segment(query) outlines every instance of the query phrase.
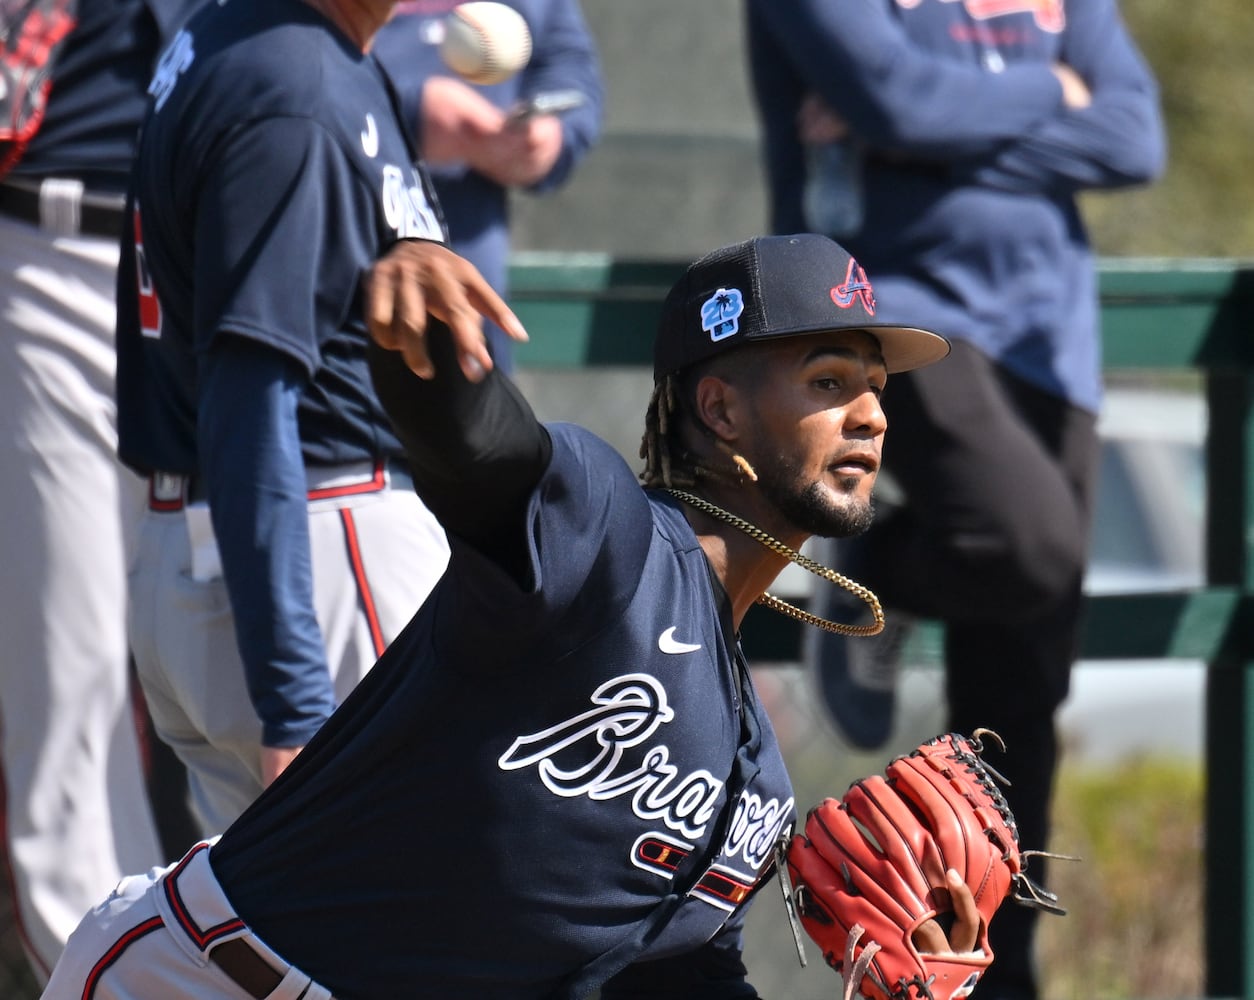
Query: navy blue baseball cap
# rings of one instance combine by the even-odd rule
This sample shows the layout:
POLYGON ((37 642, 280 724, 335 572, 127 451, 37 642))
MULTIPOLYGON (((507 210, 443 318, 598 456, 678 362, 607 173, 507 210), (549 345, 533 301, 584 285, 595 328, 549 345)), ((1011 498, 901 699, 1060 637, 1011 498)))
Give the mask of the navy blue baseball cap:
POLYGON ((865 330, 879 340, 889 374, 926 366, 947 356, 951 347, 944 337, 922 329, 877 323, 874 291, 862 267, 844 248, 826 236, 807 234, 758 237, 713 251, 689 265, 665 299, 654 349, 654 381, 744 342, 838 330, 865 330))

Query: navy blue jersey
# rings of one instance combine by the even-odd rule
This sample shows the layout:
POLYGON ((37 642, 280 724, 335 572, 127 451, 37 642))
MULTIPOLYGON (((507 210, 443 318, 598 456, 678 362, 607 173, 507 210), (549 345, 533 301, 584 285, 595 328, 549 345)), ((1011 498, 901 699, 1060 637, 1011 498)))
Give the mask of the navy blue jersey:
POLYGON ((119 280, 119 450, 124 461, 141 472, 157 469, 188 474, 197 471, 196 403, 198 360, 222 333, 250 338, 295 359, 310 376, 298 412, 303 458, 308 465, 333 464, 402 454, 369 383, 364 361, 366 334, 360 308, 360 276, 394 241, 409 237, 443 240, 443 225, 380 67, 300 0, 237 0, 203 8, 165 50, 151 86, 152 110, 144 123, 134 180, 134 241, 125 241, 119 280))
POLYGON ((129 176, 136 132, 145 108, 144 92, 162 39, 169 40, 176 25, 200 0, 78 0, 77 23, 54 64, 53 85, 44 119, 12 176, 79 178, 94 192, 124 193, 129 176))
POLYGON ((745 900, 770 866, 773 841, 793 816, 792 791, 773 731, 737 651, 729 603, 682 511, 666 495, 645 493, 612 447, 578 427, 551 426, 553 454, 519 524, 529 555, 523 588, 495 562, 454 536, 450 569, 415 618, 287 772, 228 830, 212 852, 213 867, 237 911, 270 945, 339 996, 511 998, 583 995, 625 962, 691 953, 710 942, 738 953, 745 900))

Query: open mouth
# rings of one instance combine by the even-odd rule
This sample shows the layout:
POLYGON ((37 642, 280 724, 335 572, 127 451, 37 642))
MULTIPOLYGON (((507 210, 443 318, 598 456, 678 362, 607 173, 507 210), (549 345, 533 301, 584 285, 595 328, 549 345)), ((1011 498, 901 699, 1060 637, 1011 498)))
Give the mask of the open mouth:
POLYGON ((860 475, 874 474, 878 469, 878 461, 874 456, 857 454, 844 456, 829 466, 832 471, 839 475, 860 475))

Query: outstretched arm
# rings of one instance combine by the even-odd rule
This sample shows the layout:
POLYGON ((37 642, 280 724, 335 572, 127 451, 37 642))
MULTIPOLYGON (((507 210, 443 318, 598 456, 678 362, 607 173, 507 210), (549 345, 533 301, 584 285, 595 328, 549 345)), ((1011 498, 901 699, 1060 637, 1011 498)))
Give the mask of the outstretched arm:
POLYGON ((372 338, 369 357, 374 386, 408 454, 418 493, 450 535, 465 539, 518 577, 525 557, 521 520, 531 490, 547 466, 552 451, 548 435, 510 379, 492 370, 479 317, 488 316, 519 340, 527 339, 520 322, 471 265, 440 244, 419 241, 399 244, 365 277, 366 313, 372 338))

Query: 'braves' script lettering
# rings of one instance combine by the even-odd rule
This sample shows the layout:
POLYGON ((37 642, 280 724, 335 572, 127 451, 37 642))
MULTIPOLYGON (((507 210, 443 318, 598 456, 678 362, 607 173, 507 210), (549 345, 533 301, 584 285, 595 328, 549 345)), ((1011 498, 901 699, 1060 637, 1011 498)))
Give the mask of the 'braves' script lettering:
POLYGON ((664 724, 675 718, 664 689, 655 678, 642 674, 629 674, 614 679, 598 687, 591 697, 594 708, 545 730, 518 738, 497 762, 504 771, 535 766, 545 786, 556 795, 565 797, 586 796, 596 802, 630 794, 634 813, 642 819, 658 820, 687 838, 702 837, 724 783, 702 768, 684 775, 669 761, 669 749, 663 743, 649 748, 635 767, 622 767, 624 752, 647 741, 664 724))
POLYGON ((399 238, 422 238, 441 240, 442 234, 437 218, 429 203, 423 190, 418 184, 407 184, 402 169, 389 163, 383 169, 382 205, 387 223, 399 238))
POLYGON ((749 864, 752 871, 760 871, 770 857, 781 829, 791 816, 793 807, 792 797, 782 804, 776 799, 771 798, 764 802, 758 795, 745 791, 737 804, 724 849, 727 857, 733 858, 739 854, 749 864))

